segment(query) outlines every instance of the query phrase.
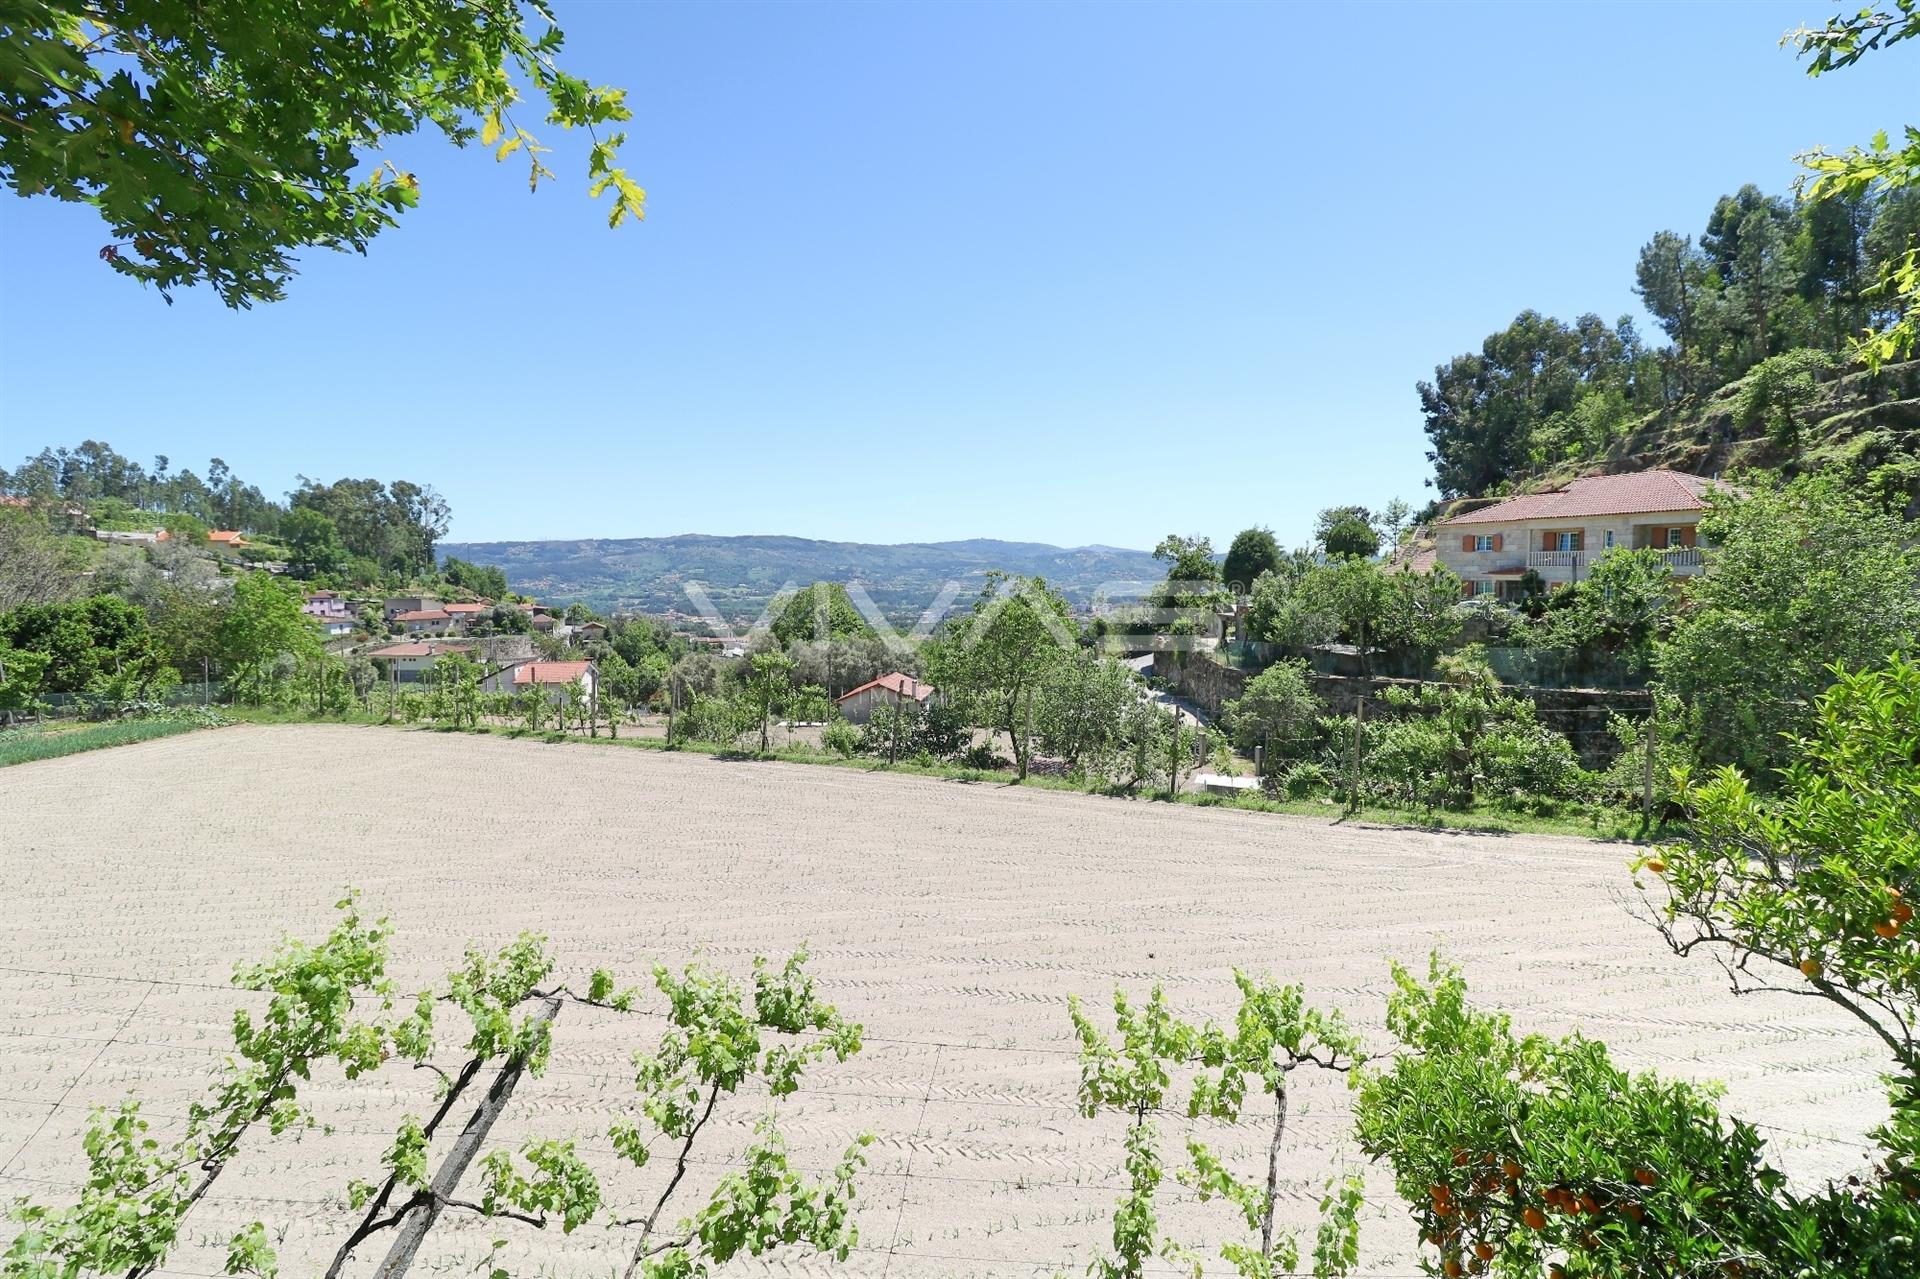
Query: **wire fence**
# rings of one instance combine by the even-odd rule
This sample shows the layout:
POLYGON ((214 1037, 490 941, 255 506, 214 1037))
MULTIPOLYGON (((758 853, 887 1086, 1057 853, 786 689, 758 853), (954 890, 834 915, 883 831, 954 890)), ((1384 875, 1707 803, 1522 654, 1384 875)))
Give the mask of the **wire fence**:
POLYGON ((226 693, 224 682, 219 681, 196 682, 177 685, 163 693, 152 695, 130 704, 117 697, 112 698, 81 693, 42 693, 37 696, 35 713, 18 718, 28 720, 58 721, 77 719, 106 719, 130 713, 224 704, 226 693))

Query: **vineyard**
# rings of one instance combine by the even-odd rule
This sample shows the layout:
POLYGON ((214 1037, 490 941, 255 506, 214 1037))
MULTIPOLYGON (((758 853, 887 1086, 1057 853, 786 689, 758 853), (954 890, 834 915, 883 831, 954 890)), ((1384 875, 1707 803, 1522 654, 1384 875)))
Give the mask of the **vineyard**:
MULTIPOLYGON (((1796 1179, 1843 1175, 1862 1164, 1863 1133, 1884 1114, 1880 1057, 1864 1033, 1815 1001, 1731 997, 1713 967, 1674 959, 1630 913, 1625 848, 1566 840, 1374 829, 921 778, 347 726, 282 726, 187 735, 0 772, 7 893, 0 906, 0 1198, 36 1205, 0 1231, 19 1255, 88 1240, 86 1271, 185 1275, 594 1275, 782 1272, 896 1277, 1078 1273, 1108 1245, 1130 1143, 1124 1075, 1087 1104, 1080 1057, 1102 1038, 1116 987, 1143 1000, 1156 983, 1180 1017, 1232 1019, 1243 995, 1233 970, 1270 974, 1350 1010, 1357 1045, 1388 1043, 1378 1019, 1389 957, 1421 966, 1436 945, 1526 1029, 1602 1035, 1625 1065, 1729 1085, 1729 1107, 1758 1122, 1796 1179), (137 1222, 97 1220, 102 1171, 145 1206, 137 1222)), ((1347 1143, 1346 1084, 1337 1069, 1298 1074, 1275 1187, 1280 1225, 1308 1231, 1329 1177, 1361 1171, 1365 1274, 1415 1274, 1414 1227, 1347 1143)), ((1264 1172, 1274 1114, 1257 1089, 1202 1127, 1212 1155, 1244 1177, 1264 1172)), ((1161 1224, 1208 1251, 1236 1235, 1237 1213, 1168 1178, 1161 1224)))

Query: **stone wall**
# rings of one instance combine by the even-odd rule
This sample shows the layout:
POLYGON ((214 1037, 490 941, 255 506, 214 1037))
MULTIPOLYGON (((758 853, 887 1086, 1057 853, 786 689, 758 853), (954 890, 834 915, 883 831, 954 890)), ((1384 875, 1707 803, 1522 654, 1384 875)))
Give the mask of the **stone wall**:
POLYGON ((1202 653, 1156 653, 1153 674, 1165 681, 1171 690, 1201 707, 1211 716, 1217 716, 1225 702, 1239 699, 1250 676, 1248 672, 1216 662, 1202 653))
MULTIPOLYGON (((1605 767, 1617 752, 1617 744, 1607 728, 1614 713, 1636 720, 1650 713, 1651 697, 1645 690, 1568 689, 1508 685, 1506 692, 1532 700, 1541 723, 1568 737, 1586 768, 1605 767)), ((1197 654, 1186 654, 1184 664, 1174 660, 1180 655, 1163 653, 1156 657, 1154 672, 1170 689, 1204 709, 1211 716, 1217 716, 1224 704, 1241 696, 1251 673, 1217 663, 1197 654)), ((1351 715, 1362 690, 1377 704, 1378 692, 1392 686, 1415 688, 1417 681, 1383 677, 1365 679, 1355 676, 1314 673, 1309 676, 1309 685, 1335 715, 1351 715)))

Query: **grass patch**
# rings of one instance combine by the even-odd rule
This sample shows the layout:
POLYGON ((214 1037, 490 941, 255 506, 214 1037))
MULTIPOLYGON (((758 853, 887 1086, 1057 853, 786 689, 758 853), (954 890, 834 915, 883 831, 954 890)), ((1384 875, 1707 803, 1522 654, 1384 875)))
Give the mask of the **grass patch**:
POLYGON ((0 732, 0 767, 146 741, 192 731, 204 725, 188 720, 157 718, 125 720, 82 725, 74 728, 16 729, 0 732))

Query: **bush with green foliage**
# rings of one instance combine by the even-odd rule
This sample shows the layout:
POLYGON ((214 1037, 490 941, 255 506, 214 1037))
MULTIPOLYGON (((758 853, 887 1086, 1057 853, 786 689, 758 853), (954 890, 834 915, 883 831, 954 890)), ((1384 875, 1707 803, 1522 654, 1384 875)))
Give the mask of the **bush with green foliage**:
POLYGON ((108 713, 116 713, 121 706, 154 698, 178 682, 178 673, 167 660, 142 610, 115 596, 101 595, 59 604, 26 604, 0 615, 0 645, 16 655, 16 671, 5 678, 13 700, 52 694, 79 696, 108 713), (37 684, 29 689, 28 681, 37 675, 37 684))
POLYGON ((1661 679, 1686 703, 1700 756, 1707 764, 1736 763, 1762 779, 1786 757, 1791 739, 1809 730, 1816 697, 1831 682, 1834 663, 1855 669, 1883 664, 1920 634, 1920 556, 1908 524, 1837 475, 1822 473, 1780 485, 1759 476, 1747 477, 1744 492, 1714 488, 1700 530, 1714 545, 1709 571, 1688 583, 1689 602, 1655 660, 1661 679))
POLYGON ((1865 1026, 1889 1055, 1890 1119, 1872 1133, 1872 1165, 1842 1182, 1800 1187, 1772 1165, 1756 1127, 1721 1115, 1710 1089, 1621 1070, 1595 1040, 1516 1035, 1507 1017, 1472 1008, 1459 973, 1436 960, 1424 983, 1396 966, 1387 1022, 1401 1051, 1360 1075, 1355 1127, 1363 1151, 1388 1166, 1430 1252, 1422 1265, 1443 1274, 1563 1275, 1568 1279, 1612 1279, 1616 1276, 1742 1276, 1746 1279, 1886 1279, 1911 1274, 1920 1246, 1920 951, 1910 901, 1920 889, 1920 736, 1920 664, 1902 659, 1880 669, 1838 673, 1772 789, 1762 791, 1730 766, 1684 785, 1691 830, 1636 863, 1665 890, 1642 883, 1661 933, 1678 955, 1714 951, 1738 991, 1777 991, 1824 999, 1865 1026))
MULTIPOLYGON (((1413 689, 1391 686, 1379 696, 1386 713, 1363 726, 1361 782, 1365 792, 1380 802, 1401 807, 1471 809, 1477 802, 1532 809, 1578 799, 1588 793, 1592 783, 1565 737, 1538 723, 1532 700, 1505 693, 1477 649, 1470 647, 1439 662, 1440 679, 1413 689)), ((1336 720, 1325 723, 1330 771, 1347 772, 1351 725, 1336 720)))
POLYGON ((1322 701, 1311 689, 1304 660, 1277 662, 1247 682, 1240 698, 1223 707, 1223 720, 1230 725, 1234 744, 1250 756, 1256 747, 1264 748, 1264 765, 1267 776, 1276 776, 1290 763, 1316 748, 1319 737, 1319 720, 1325 709, 1322 701))
POLYGON ((824 749, 843 758, 851 758, 859 748, 862 738, 860 731, 844 719, 836 717, 828 721, 822 731, 822 745, 824 749))

